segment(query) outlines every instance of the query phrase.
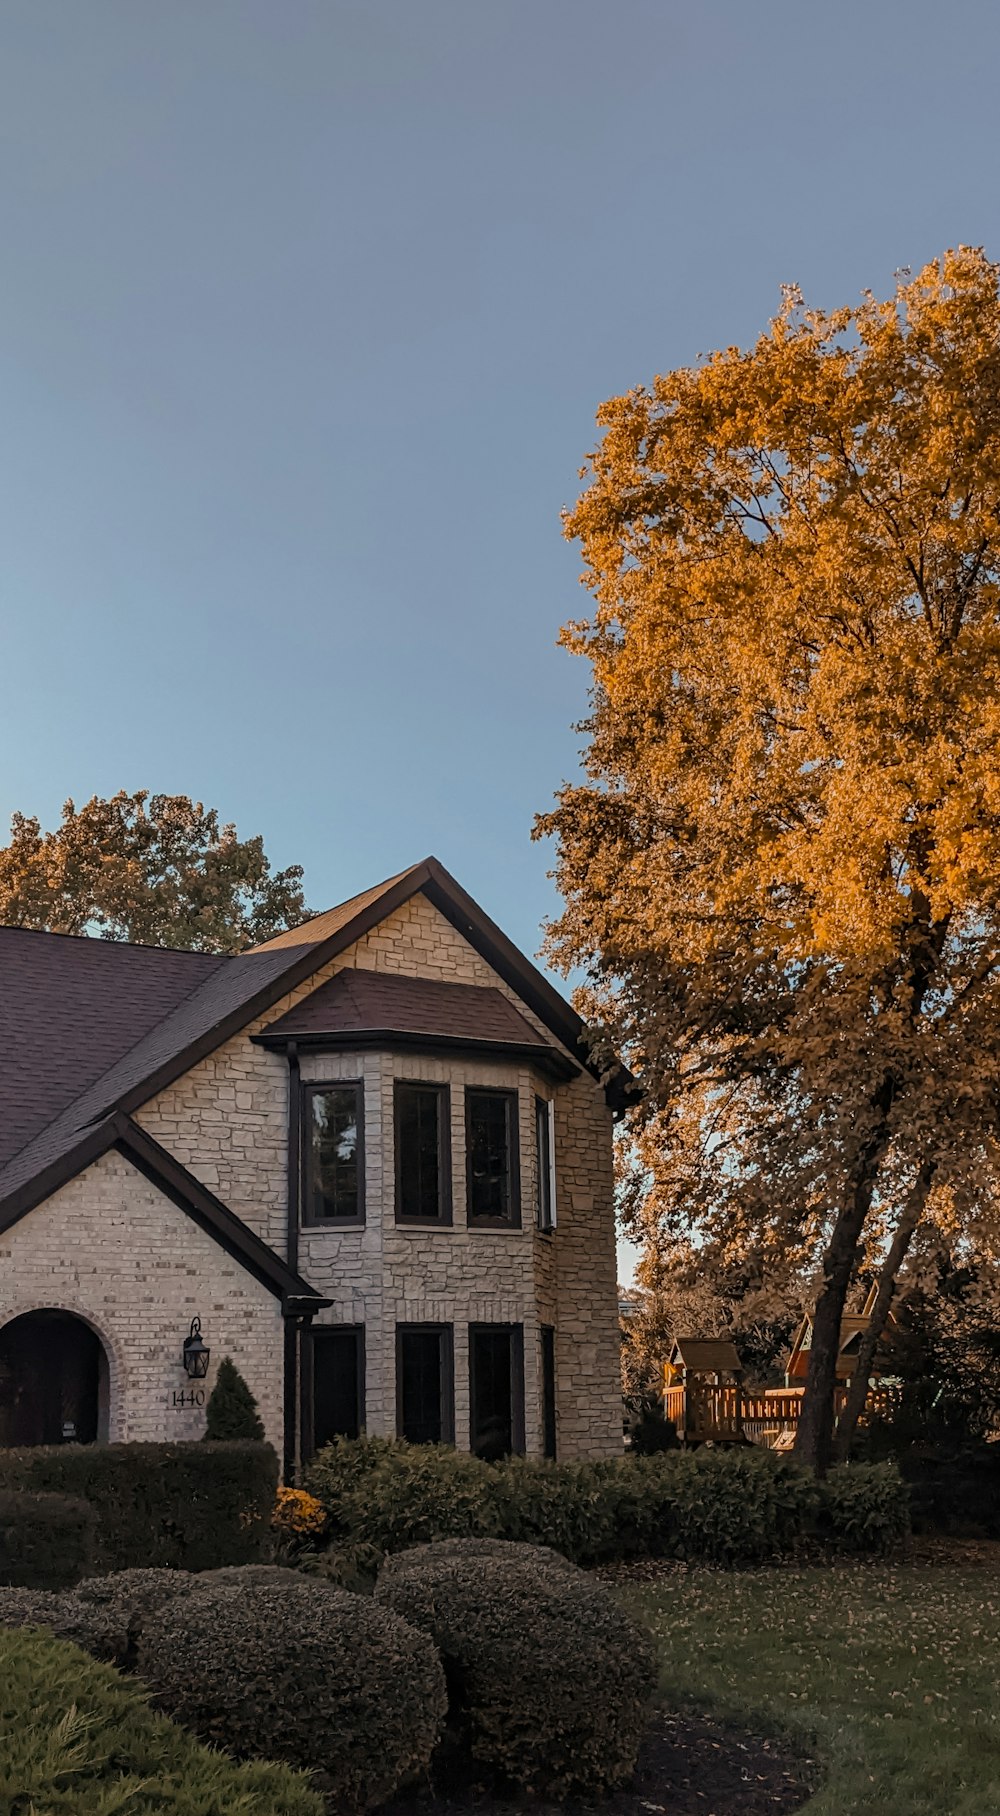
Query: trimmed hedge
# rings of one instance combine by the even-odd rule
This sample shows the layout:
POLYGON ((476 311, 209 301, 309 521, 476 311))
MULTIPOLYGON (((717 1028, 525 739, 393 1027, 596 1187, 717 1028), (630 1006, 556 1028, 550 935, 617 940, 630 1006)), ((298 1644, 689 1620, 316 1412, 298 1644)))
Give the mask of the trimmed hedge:
POLYGON ((253 1443, 218 1443, 202 1441, 163 1444, 150 1443, 40 1447, 0 1450, 0 1488, 63 1494, 89 1503, 95 1514, 93 1567, 101 1572, 151 1566, 196 1570, 257 1561, 269 1555, 271 1518, 278 1479, 278 1461, 270 1446, 253 1443))
POLYGON ((425 1771, 441 1731, 447 1702, 442 1666, 430 1640, 372 1601, 314 1581, 289 1582, 284 1570, 276 1570, 270 1583, 252 1569, 194 1589, 190 1595, 176 1597, 147 1619, 139 1639, 137 1668, 165 1710, 204 1739, 242 1757, 266 1756, 315 1770, 315 1782, 337 1808, 364 1809, 384 1801, 409 1778, 425 1771))
POLYGON ((0 1628, 44 1627, 59 1639, 71 1641, 99 1659, 118 1664, 124 1662, 128 1648, 126 1628, 113 1609, 88 1605, 76 1593, 19 1588, 0 1588, 0 1628))
POLYGON ((514 1563, 532 1564, 539 1568, 548 1568, 564 1574, 576 1574, 576 1567, 563 1555, 548 1547, 487 1538, 453 1538, 416 1546, 387 1556, 379 1571, 379 1581, 384 1582, 395 1576, 413 1570, 421 1571, 438 1563, 454 1561, 466 1562, 478 1559, 514 1563))
POLYGON ((94 1512, 85 1500, 54 1493, 6 1491, 0 1487, 0 1584, 40 1589, 57 1589, 74 1585, 91 1566, 94 1550, 94 1512))
POLYGON ((654 1648, 609 1592, 579 1572, 537 1560, 483 1555, 440 1556, 407 1569, 389 1569, 377 1581, 374 1598, 431 1637, 443 1656, 449 1689, 452 1732, 462 1751, 504 1781, 549 1796, 599 1792, 627 1782, 633 1771, 657 1674, 654 1648))
POLYGON ((835 1470, 822 1483, 790 1458, 759 1449, 705 1449, 593 1463, 554 1463, 513 1459, 495 1466, 440 1446, 412 1446, 388 1440, 337 1441, 322 1451, 309 1473, 308 1486, 328 1510, 332 1543, 356 1564, 377 1567, 378 1557, 449 1538, 499 1539, 549 1547, 582 1566, 650 1556, 732 1565, 788 1553, 807 1538, 846 1550, 887 1551, 908 1531, 907 1490, 892 1466, 851 1464, 835 1470))
POLYGON ((148 1707, 144 1691, 72 1646, 38 1633, 0 1631, 0 1811, 49 1816, 109 1816, 110 1811, 127 1811, 129 1816, 222 1816, 324 1816, 324 1804, 302 1775, 278 1764, 241 1765, 206 1747, 148 1707))

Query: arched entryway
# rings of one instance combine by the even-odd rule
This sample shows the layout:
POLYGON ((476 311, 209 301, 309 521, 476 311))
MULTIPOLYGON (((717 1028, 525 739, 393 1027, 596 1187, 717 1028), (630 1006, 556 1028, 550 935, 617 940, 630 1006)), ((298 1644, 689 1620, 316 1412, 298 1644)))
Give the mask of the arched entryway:
POLYGON ((93 1442, 108 1436, 108 1361, 99 1337, 84 1320, 64 1310, 48 1309, 25 1313, 0 1328, 0 1446, 93 1442))

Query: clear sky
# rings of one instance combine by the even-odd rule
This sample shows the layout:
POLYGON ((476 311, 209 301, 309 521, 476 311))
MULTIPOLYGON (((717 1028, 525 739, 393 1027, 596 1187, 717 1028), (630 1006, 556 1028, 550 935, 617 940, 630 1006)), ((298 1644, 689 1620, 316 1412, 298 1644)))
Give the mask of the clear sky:
POLYGON ((0 10, 0 392, 2 396, 0 830, 15 807, 54 822, 62 799, 143 786, 198 796, 264 839, 275 863, 303 862, 310 905, 322 908, 433 850, 529 953, 554 902, 544 848, 529 844, 531 818, 576 765, 587 675, 554 645, 559 623, 585 608, 575 552, 560 540, 559 509, 575 497, 599 401, 718 345, 750 341, 775 309, 784 280, 831 307, 962 240, 1000 254, 996 73, 1000 59, 1000 9, 986 0, 844 0, 836 7, 739 0, 81 0, 3 0, 0 10))

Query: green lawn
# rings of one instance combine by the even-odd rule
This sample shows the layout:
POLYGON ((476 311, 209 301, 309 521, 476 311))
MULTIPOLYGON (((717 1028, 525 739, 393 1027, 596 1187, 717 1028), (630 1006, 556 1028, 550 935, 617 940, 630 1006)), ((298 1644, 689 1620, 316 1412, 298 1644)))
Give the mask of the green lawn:
POLYGON ((1000 1572, 989 1564, 888 1563, 809 1568, 777 1568, 729 1573, 701 1568, 670 1574, 653 1583, 618 1585, 623 1596, 654 1630, 662 1651, 664 1692, 673 1707, 710 1707, 759 1733, 785 1733, 799 1739, 817 1763, 818 1787, 807 1807, 810 1816, 844 1816, 877 1811, 899 1816, 987 1816, 1000 1810, 1000 1572))

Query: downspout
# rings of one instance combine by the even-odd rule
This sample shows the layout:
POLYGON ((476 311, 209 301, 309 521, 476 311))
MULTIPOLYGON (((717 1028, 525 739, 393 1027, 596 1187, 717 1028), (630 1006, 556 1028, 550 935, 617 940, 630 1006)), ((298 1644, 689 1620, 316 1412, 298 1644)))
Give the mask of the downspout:
POLYGON ((293 1041, 288 1044, 287 1054, 289 1074, 287 1181, 286 1261, 292 1270, 298 1271, 300 1210, 301 1138, 301 1093, 298 1045, 293 1041))

